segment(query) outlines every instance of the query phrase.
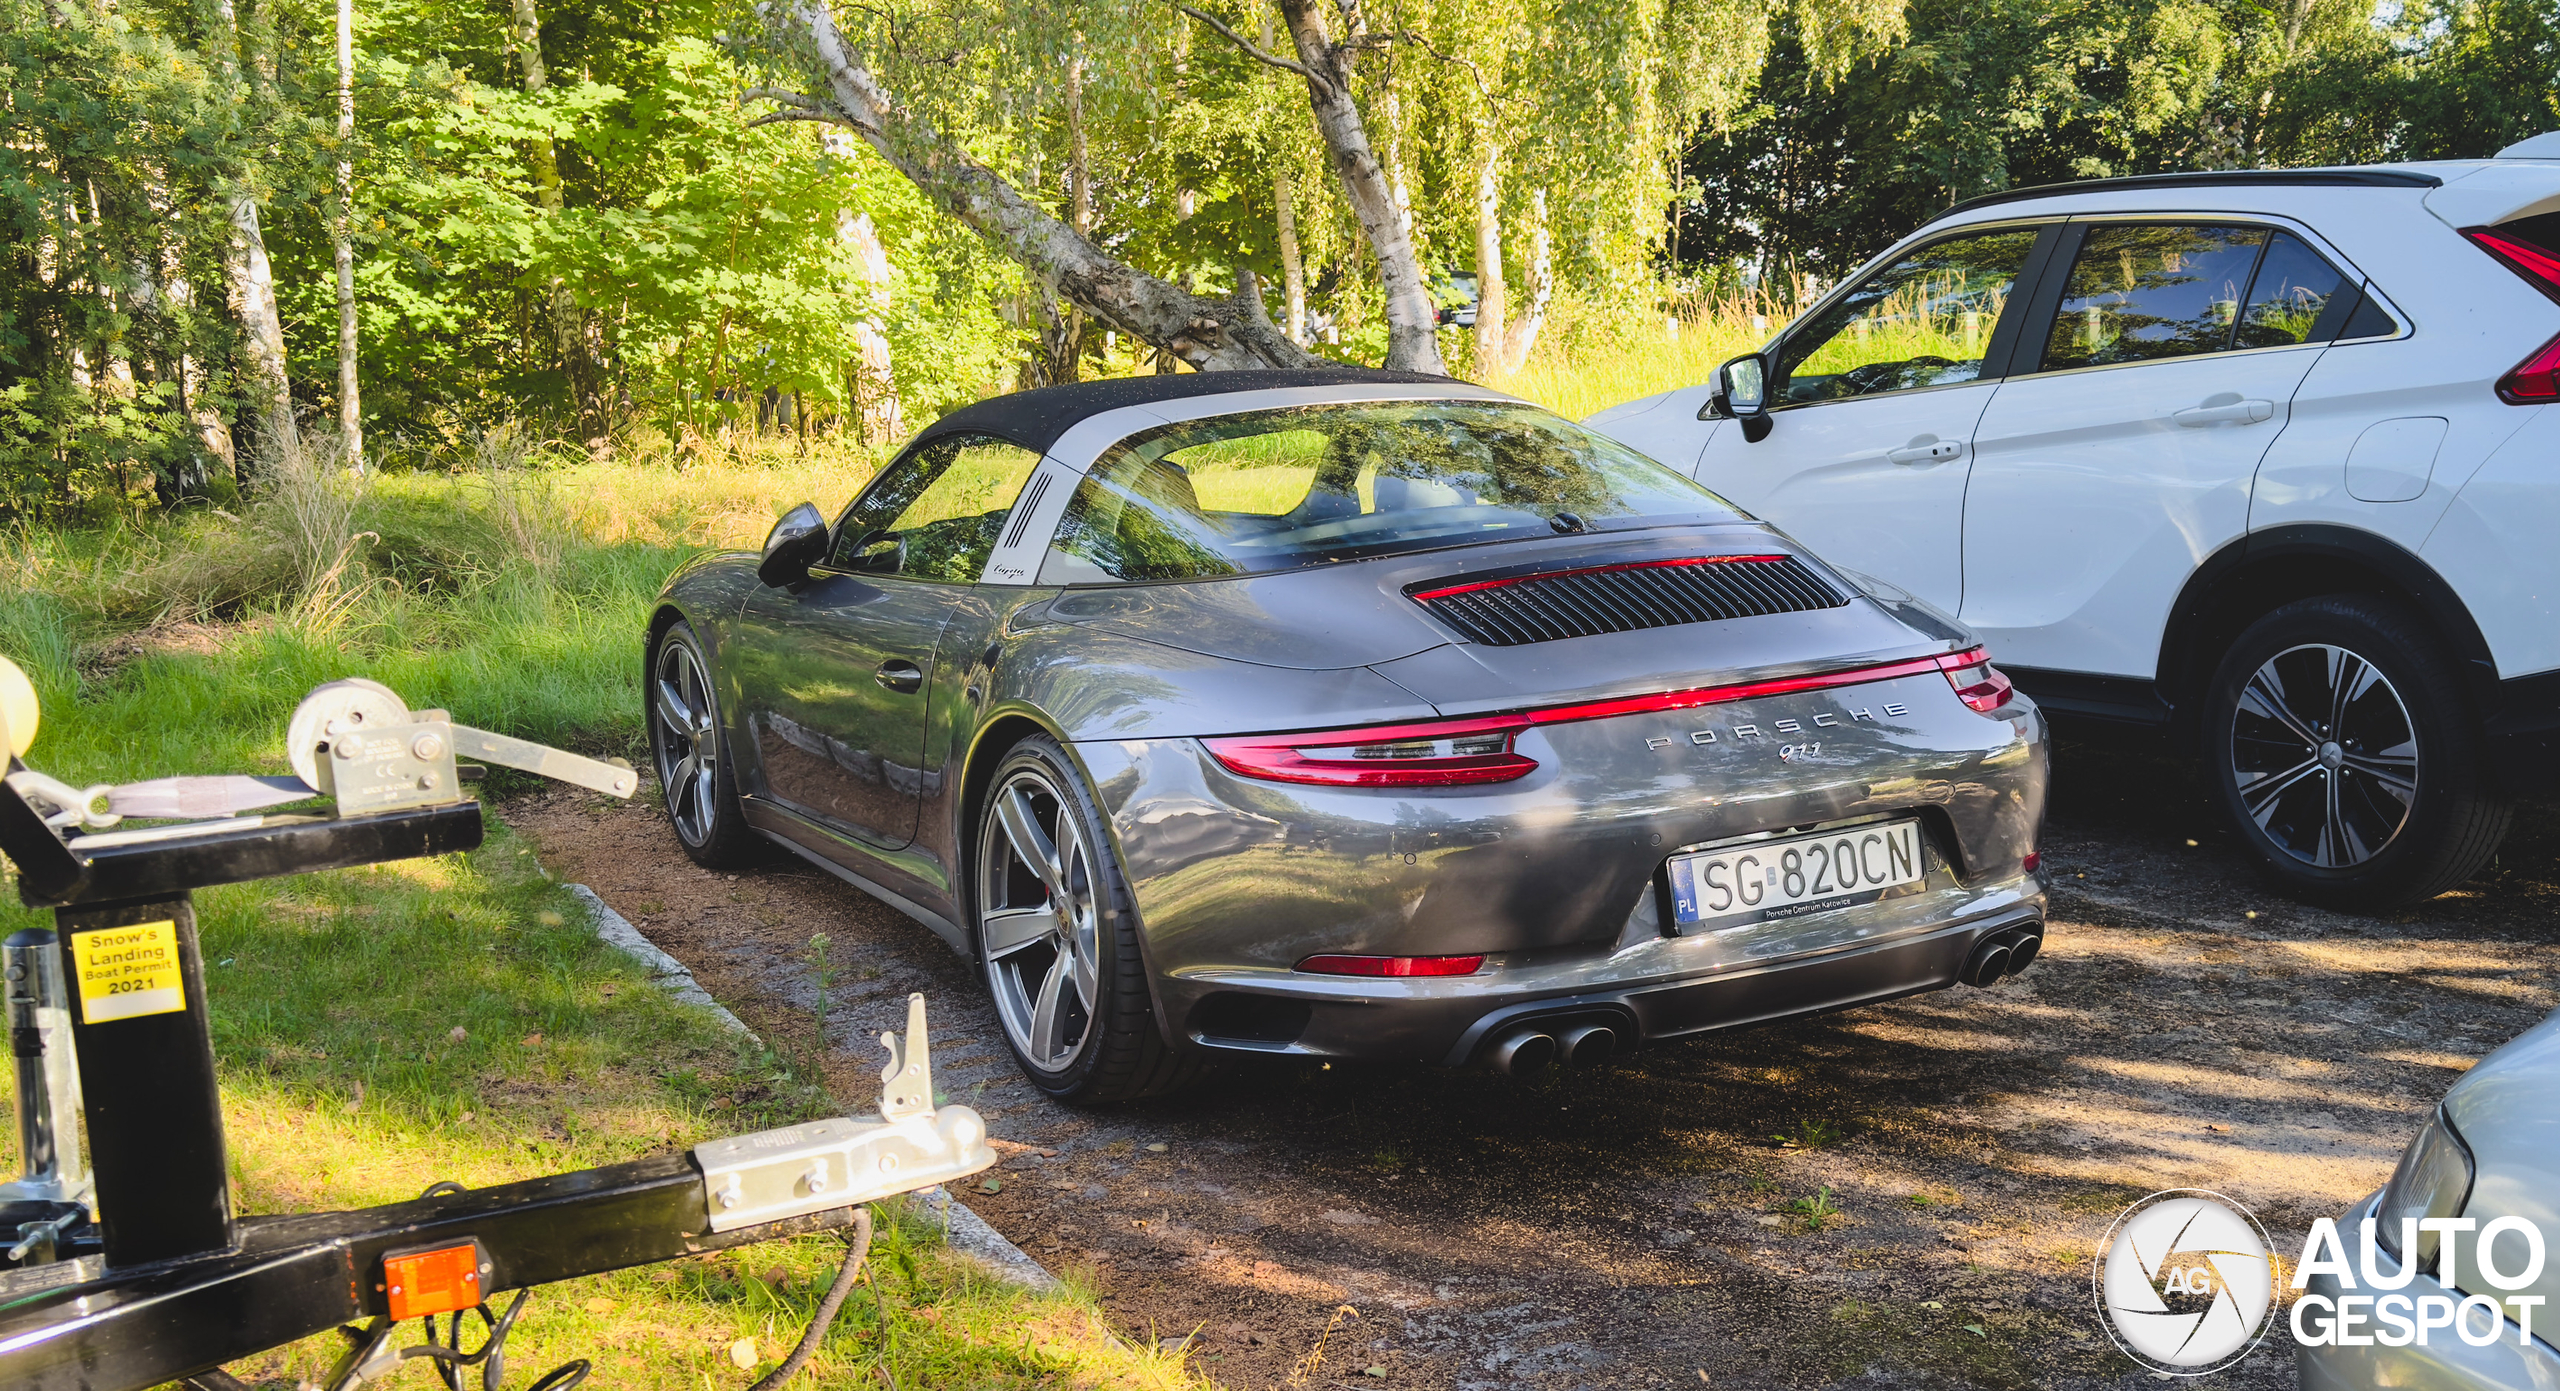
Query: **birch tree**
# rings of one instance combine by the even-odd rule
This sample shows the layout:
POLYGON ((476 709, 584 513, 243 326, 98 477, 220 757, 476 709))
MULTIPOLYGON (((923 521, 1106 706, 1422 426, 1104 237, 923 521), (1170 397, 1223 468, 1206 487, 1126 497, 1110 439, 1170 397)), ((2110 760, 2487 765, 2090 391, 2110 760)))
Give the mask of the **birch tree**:
MULTIPOLYGON (((225 200, 231 231, 224 267, 230 305, 242 328, 242 349, 253 396, 261 405, 261 429, 289 450, 300 446, 292 405, 283 322, 277 299, 274 271, 267 251, 258 196, 236 165, 225 200)), ((253 69, 259 55, 244 52, 240 25, 232 0, 216 0, 217 26, 213 38, 222 75, 235 107, 245 106, 254 93, 244 71, 244 56, 253 69)))
POLYGON ((359 330, 355 288, 352 224, 354 213, 353 153, 355 112, 353 82, 353 0, 337 0, 338 154, 335 171, 335 205, 331 211, 332 247, 338 306, 338 407, 341 444, 350 466, 360 472, 365 468, 359 392, 359 330))

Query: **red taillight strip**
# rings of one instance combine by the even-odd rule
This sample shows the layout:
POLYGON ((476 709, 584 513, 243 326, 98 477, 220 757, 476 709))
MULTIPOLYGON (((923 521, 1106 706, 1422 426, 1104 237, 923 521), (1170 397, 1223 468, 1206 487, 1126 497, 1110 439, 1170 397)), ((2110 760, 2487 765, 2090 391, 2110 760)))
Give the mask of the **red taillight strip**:
MULTIPOLYGON (((1503 752, 1439 758, 1351 760, 1320 760, 1303 757, 1302 749, 1434 740, 1672 710, 1883 681, 1921 674, 1948 674, 1987 663, 1987 651, 1979 646, 1960 652, 1822 673, 1544 708, 1515 713, 1378 727, 1306 731, 1286 734, 1211 737, 1201 740, 1221 765, 1238 775, 1273 781, 1336 786, 1451 786, 1513 781, 1536 769, 1538 763, 1505 745, 1503 752)), ((1995 674, 2002 703, 2007 699, 2006 681, 1995 674)))
POLYGON ((1410 593, 1409 597, 1419 602, 1528 582, 1644 569, 1744 562, 1771 563, 1787 560, 1782 554, 1705 556, 1622 563, 1534 573, 1469 583, 1410 593))
POLYGON ((1614 717, 1621 715, 1682 709, 1813 690, 1863 684, 1914 675, 1940 672, 1948 665, 1982 660, 1982 648, 1964 654, 1914 659, 1840 671, 1662 693, 1527 711, 1524 718, 1532 725, 1551 725, 1614 717))

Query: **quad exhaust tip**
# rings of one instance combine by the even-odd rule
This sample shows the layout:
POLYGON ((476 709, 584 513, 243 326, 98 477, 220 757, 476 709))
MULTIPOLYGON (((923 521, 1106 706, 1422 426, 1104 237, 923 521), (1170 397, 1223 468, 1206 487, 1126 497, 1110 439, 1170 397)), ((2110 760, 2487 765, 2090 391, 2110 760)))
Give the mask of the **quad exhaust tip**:
POLYGON ((2036 959, 2041 947, 2042 928, 2039 924, 1993 935, 1976 945, 1959 974, 1959 979, 1970 986, 1987 987, 2006 977, 2018 974, 2036 959))
POLYGON ((1488 1055, 1488 1064, 1497 1072, 1514 1077, 1526 1077, 1541 1071, 1556 1059, 1559 1050, 1556 1038, 1534 1029, 1524 1029, 1508 1035, 1494 1046, 1488 1055))
POLYGON ((1615 1055, 1618 1047, 1618 1030, 1607 1023, 1589 1022, 1521 1026, 1500 1039, 1485 1055, 1485 1064, 1498 1073, 1517 1078, 1532 1076, 1554 1063, 1579 1070, 1600 1065, 1615 1055))

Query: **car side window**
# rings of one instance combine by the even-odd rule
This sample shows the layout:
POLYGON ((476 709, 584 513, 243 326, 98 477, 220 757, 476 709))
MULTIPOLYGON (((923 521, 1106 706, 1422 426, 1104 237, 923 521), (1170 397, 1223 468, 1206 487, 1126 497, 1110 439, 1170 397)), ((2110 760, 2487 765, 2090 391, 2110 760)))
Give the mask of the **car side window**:
POLYGON ((1782 404, 1810 403, 1979 380, 1985 348, 2036 240, 2039 229, 2025 228, 1940 241, 1909 251, 1787 335, 1776 361, 1777 399, 1782 404))
POLYGON ((998 539, 1005 519, 1041 456, 1014 444, 987 436, 959 436, 926 444, 896 461, 860 495, 839 523, 827 564, 839 570, 950 582, 976 583, 998 539))
POLYGON ((2236 348, 2282 346, 2335 339, 2357 293, 2344 276, 2297 236, 2279 230, 2274 234, 2257 269, 2235 336, 2236 348))
MULTIPOLYGON (((2101 224, 2090 229, 2073 261, 2040 363, 2044 371, 2181 357, 2230 349, 2241 304, 2269 232, 2260 227, 2136 224, 2101 224)), ((2270 305, 2271 326, 2279 313, 2270 305)))

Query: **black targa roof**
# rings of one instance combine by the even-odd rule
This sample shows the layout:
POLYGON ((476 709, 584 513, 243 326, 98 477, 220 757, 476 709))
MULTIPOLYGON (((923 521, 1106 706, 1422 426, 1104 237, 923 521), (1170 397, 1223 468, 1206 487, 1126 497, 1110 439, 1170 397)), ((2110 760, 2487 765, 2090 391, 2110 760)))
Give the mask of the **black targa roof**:
POLYGON ((952 434, 973 433, 993 435, 1042 454, 1072 427, 1093 416, 1124 407, 1213 395, 1280 388, 1387 384, 1444 387, 1468 385, 1444 376, 1346 366, 1329 366, 1315 369, 1263 369, 1150 375, 1070 384, 1011 393, 966 406, 944 416, 920 432, 909 447, 952 434))

